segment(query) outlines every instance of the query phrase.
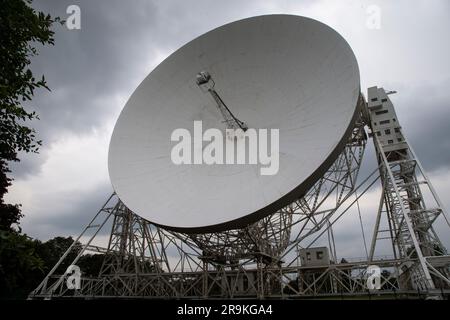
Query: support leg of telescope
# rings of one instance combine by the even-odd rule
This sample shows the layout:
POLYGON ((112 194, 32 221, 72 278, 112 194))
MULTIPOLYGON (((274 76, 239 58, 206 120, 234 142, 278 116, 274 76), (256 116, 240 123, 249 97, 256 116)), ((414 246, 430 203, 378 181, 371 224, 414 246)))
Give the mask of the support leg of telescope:
POLYGON ((122 203, 119 209, 115 215, 110 238, 106 255, 100 272, 98 277, 107 279, 107 286, 102 287, 103 292, 111 292, 112 295, 133 296, 145 295, 146 291, 153 292, 154 296, 160 294, 161 283, 152 286, 144 281, 140 281, 143 274, 152 275, 153 279, 149 278, 149 280, 160 279, 163 270, 163 266, 168 266, 167 256, 164 249, 159 250, 155 247, 163 248, 159 230, 146 220, 135 214, 122 203))
POLYGON ((74 252, 77 256, 71 261, 70 265, 75 265, 80 258, 85 252, 85 251, 90 249, 95 251, 96 248, 91 248, 91 244, 93 240, 109 219, 115 210, 117 209, 118 203, 114 194, 113 193, 89 223, 66 251, 40 284, 29 294, 28 299, 39 298, 49 298, 63 294, 66 288, 64 283, 65 275, 61 275, 55 276, 55 273, 58 268, 68 257, 70 253, 74 252), (81 248, 78 247, 80 239, 88 233, 91 229, 93 233, 86 244, 81 246, 81 248), (56 280, 50 284, 50 281, 56 276, 56 280))
POLYGON ((432 292, 437 288, 443 289, 449 285, 448 273, 450 262, 450 258, 435 231, 433 226, 439 217, 443 217, 448 228, 450 225, 442 204, 416 156, 402 131, 392 103, 383 88, 372 87, 368 89, 368 116, 370 120, 369 126, 372 131, 374 143, 378 158, 383 191, 372 241, 370 257, 373 255, 380 231, 379 226, 383 204, 386 212, 394 254, 402 261, 400 267, 399 273, 405 270, 410 276, 412 288, 432 292), (430 191, 435 202, 431 208, 426 201, 422 191, 430 191))

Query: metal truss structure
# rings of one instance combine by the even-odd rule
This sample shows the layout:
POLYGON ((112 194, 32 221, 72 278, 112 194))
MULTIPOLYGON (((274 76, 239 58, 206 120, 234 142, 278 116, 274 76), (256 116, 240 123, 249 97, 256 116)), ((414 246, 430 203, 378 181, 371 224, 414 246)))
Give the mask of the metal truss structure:
MULTIPOLYGON (((361 94, 359 106, 360 113, 346 146, 333 164, 305 195, 271 215, 242 229, 206 234, 185 234, 162 229, 134 214, 113 194, 76 240, 84 239, 89 230, 93 233, 81 248, 74 243, 36 289, 30 294, 29 298, 218 298, 259 298, 360 297, 374 294, 389 297, 421 294, 426 295, 449 294, 449 258, 432 225, 440 215, 444 216, 442 206, 411 149, 404 151, 393 151, 390 145, 386 147, 376 134, 372 106, 367 104, 361 94), (358 201, 377 181, 381 181, 382 193, 372 241, 367 259, 352 262, 338 259, 334 240, 333 227, 340 218, 351 210, 358 201), (103 265, 97 278, 81 277, 80 288, 75 290, 68 289, 65 282, 69 275, 54 273, 68 256, 76 256, 69 264, 76 264, 86 252, 104 253, 103 265), (370 136, 374 136, 379 166, 361 182, 356 183, 367 141, 366 126, 370 128, 370 136), (324 263, 314 265, 303 259, 301 252, 308 252, 321 238, 328 241, 329 255, 324 263), (373 253, 387 231, 393 250, 393 257, 377 258, 373 253), (108 247, 103 249, 90 244, 109 221, 112 225, 108 247), (368 291, 368 267, 375 265, 382 269, 378 291, 368 291), (419 185, 428 185, 439 206, 427 208, 419 185), (387 218, 388 230, 381 229, 383 217, 387 218), (422 172, 422 180, 418 179, 417 169, 422 172)), ((369 88, 369 100, 373 98, 369 88)), ((402 145, 410 146, 403 140, 402 145)))
POLYGON ((448 288, 450 284, 450 278, 449 267, 450 259, 433 226, 434 223, 441 215, 448 228, 450 225, 443 209, 442 203, 425 173, 422 166, 402 131, 397 119, 394 108, 386 92, 381 88, 371 87, 368 96, 369 101, 368 108, 371 128, 380 166, 380 173, 383 187, 370 253, 372 258, 378 238, 387 237, 391 240, 394 256, 402 261, 398 269, 400 273, 406 273, 414 279, 408 285, 412 288, 423 290, 434 290, 438 288, 448 288), (384 213, 387 217, 389 228, 385 230, 380 230, 380 221, 384 213), (432 206, 427 206, 425 199, 425 192, 430 193, 432 206), (415 262, 408 261, 413 257, 415 262))

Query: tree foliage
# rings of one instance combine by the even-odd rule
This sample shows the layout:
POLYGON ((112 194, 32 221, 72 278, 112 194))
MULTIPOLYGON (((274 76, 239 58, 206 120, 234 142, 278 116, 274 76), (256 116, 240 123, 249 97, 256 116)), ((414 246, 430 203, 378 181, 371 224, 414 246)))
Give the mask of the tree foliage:
MULTIPOLYGON (((74 241, 72 237, 56 237, 40 245, 37 251, 38 255, 44 260, 46 265, 44 268, 45 273, 48 273, 72 244, 74 241)), ((74 248, 71 251, 67 257, 60 266, 56 269, 56 274, 64 274, 65 271, 70 264, 75 258, 81 249, 81 243, 76 243, 74 248)))
MULTIPOLYGON (((56 237, 45 242, 34 240, 25 235, 14 232, 0 232, 0 299, 25 299, 31 291, 36 288, 43 279, 56 264, 69 247, 74 243, 73 237, 56 237)), ((85 254, 78 260, 77 265, 81 268, 83 277, 95 277, 99 274, 104 258, 104 254, 85 254)), ((54 275, 62 275, 81 250, 81 244, 77 241, 69 254, 63 261, 55 271, 54 275)))
POLYGON ((0 231, 0 298, 14 299, 25 298, 30 291, 37 283, 38 279, 42 279, 44 275, 45 263, 37 253, 40 242, 32 239, 26 235, 15 232, 10 232, 0 231))
POLYGON ((18 161, 17 155, 18 151, 37 152, 41 143, 35 136, 35 130, 27 125, 27 122, 38 117, 35 111, 28 111, 22 104, 31 100, 36 88, 48 88, 44 76, 39 79, 35 78, 30 68, 31 58, 37 54, 37 44, 45 45, 54 43, 54 33, 51 29, 53 23, 60 20, 42 12, 36 12, 30 5, 32 0, 1 0, 0 11, 0 104, 0 158, 10 161, 18 161))
POLYGON ((4 200, 4 196, 7 192, 7 188, 11 185, 11 179, 7 177, 6 173, 9 171, 5 162, 3 159, 0 159, 0 231, 17 231, 14 229, 15 225, 20 232, 19 221, 23 216, 20 209, 20 205, 6 204, 4 200))
POLYGON ((50 29, 55 22, 61 22, 59 18, 53 18, 49 15, 42 12, 38 12, 31 7, 31 0, 0 0, 0 296, 11 298, 24 297, 35 284, 37 278, 42 278, 46 267, 43 259, 39 256, 37 251, 42 244, 22 233, 18 223, 23 216, 19 205, 5 203, 4 199, 12 180, 6 175, 10 172, 8 166, 8 161, 19 161, 18 152, 38 152, 41 142, 36 138, 35 130, 27 125, 31 120, 38 119, 37 113, 24 104, 30 103, 36 88, 48 88, 44 76, 37 79, 33 74, 30 67, 32 57, 38 54, 37 45, 54 45, 54 32, 50 29))
POLYGON ((7 193, 7 189, 11 184, 11 179, 7 177, 8 170, 8 161, 18 161, 18 152, 38 152, 41 141, 36 139, 35 130, 28 126, 28 122, 38 117, 35 111, 28 111, 23 104, 31 100, 36 88, 48 88, 43 75, 38 81, 30 70, 31 58, 37 54, 37 45, 54 44, 54 33, 51 29, 54 22, 61 22, 59 18, 53 18, 49 15, 42 12, 36 12, 30 5, 32 0, 0 0, 0 131, 0 230, 12 230, 13 225, 18 226, 19 220, 23 217, 19 205, 6 204, 3 196, 7 193))

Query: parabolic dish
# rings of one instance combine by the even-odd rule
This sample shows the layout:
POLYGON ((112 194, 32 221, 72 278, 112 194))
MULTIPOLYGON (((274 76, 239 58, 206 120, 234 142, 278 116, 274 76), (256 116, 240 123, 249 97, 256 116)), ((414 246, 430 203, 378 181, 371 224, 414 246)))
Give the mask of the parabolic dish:
POLYGON ((114 129, 109 148, 109 175, 115 191, 127 207, 140 216, 160 226, 177 231, 202 233, 242 227, 272 213, 301 196, 322 176, 343 149, 353 127, 360 90, 359 70, 356 59, 348 43, 335 31, 323 23, 304 17, 288 15, 266 15, 240 20, 215 29, 191 41, 172 54, 151 72, 133 93, 120 115, 114 129), (217 128, 225 132, 224 120, 213 97, 201 90, 196 82, 196 75, 202 71, 209 72, 215 83, 215 88, 232 113, 252 129, 279 129, 279 171, 273 175, 261 175, 261 164, 194 164, 174 164, 171 158, 171 149, 178 143, 170 140, 174 129, 184 128, 193 133, 194 121, 202 121, 203 132, 209 128, 217 128))

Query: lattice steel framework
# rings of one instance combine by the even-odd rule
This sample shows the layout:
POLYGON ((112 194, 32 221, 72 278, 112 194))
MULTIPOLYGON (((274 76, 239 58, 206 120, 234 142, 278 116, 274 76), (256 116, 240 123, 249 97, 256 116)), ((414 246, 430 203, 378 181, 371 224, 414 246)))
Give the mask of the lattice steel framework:
POLYGON ((351 296, 372 294, 366 289, 367 267, 372 264, 392 271, 381 274, 381 290, 377 291, 377 295, 394 295, 417 294, 418 289, 429 294, 437 287, 446 292, 448 280, 448 258, 431 225, 442 209, 427 209, 421 204, 412 200, 419 193, 417 186, 421 183, 412 172, 418 163, 415 158, 404 161, 388 162, 389 156, 379 157, 379 166, 361 182, 356 183, 367 140, 364 127, 370 122, 370 114, 361 95, 359 106, 361 111, 345 148, 328 170, 304 196, 269 216, 242 229, 206 234, 185 234, 169 231, 159 228, 128 210, 116 196, 112 196, 81 234, 77 241, 89 230, 95 231, 71 264, 76 264, 80 256, 89 251, 101 252, 106 255, 98 278, 82 277, 80 290, 68 290, 64 283, 66 275, 54 275, 55 270, 76 246, 71 247, 38 287, 30 294, 30 298, 99 297, 172 298, 293 298, 329 296, 351 296), (351 262, 345 261, 338 262, 334 241, 333 226, 381 178, 383 188, 369 259, 351 262), (331 260, 326 265, 310 266, 299 263, 299 248, 310 248, 322 237, 327 237, 331 260), (379 229, 381 217, 386 212, 389 217, 389 230, 394 250, 394 256, 387 259, 377 259, 374 255, 375 246, 384 230, 379 229), (107 222, 113 220, 107 250, 92 246, 91 242, 107 222), (425 226, 422 222, 412 223, 412 229, 406 218, 420 212, 421 217, 427 216, 425 226), (416 248, 409 233, 426 240, 419 243, 420 251, 407 248, 416 248), (434 249, 424 257, 419 253, 434 249), (405 215, 405 207, 411 210, 405 215), (397 172, 395 166, 402 168, 397 172), (423 271, 428 270, 430 277, 423 271), (442 254, 438 258, 437 250, 442 254))
POLYGON ((377 240, 387 236, 392 243, 394 257, 404 261, 399 267, 399 273, 409 273, 413 280, 410 284, 413 289, 428 290, 433 290, 437 288, 449 287, 450 281, 448 266, 450 259, 444 246, 437 235, 433 227, 434 223, 441 215, 448 228, 450 226, 441 202, 432 185, 425 173, 411 146, 407 141, 398 120, 392 103, 385 91, 381 88, 373 87, 368 90, 370 121, 369 125, 371 129, 380 167, 381 180, 383 185, 381 198, 369 257, 373 256, 377 240), (382 214, 386 214, 389 226, 388 230, 380 230, 380 222, 382 214), (427 206, 423 192, 427 192, 431 195, 433 206, 427 206), (409 259, 414 257, 415 261, 410 263, 409 259))

